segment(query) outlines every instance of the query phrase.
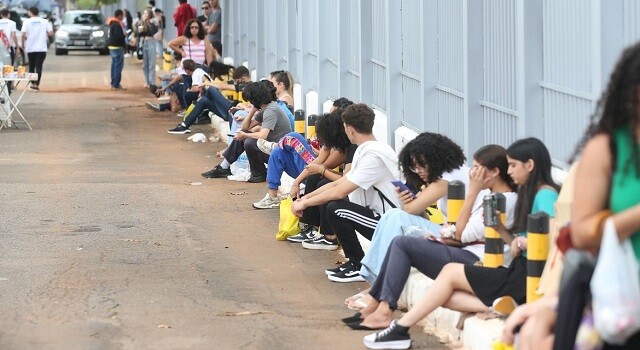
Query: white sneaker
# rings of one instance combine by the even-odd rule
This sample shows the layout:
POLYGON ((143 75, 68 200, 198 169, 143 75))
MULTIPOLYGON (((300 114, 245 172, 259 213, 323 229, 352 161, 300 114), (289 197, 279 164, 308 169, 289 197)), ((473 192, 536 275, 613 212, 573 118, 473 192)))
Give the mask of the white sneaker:
POLYGON ((266 196, 258 202, 252 204, 255 209, 268 209, 279 208, 280 203, 280 199, 277 195, 276 197, 272 197, 268 194, 266 194, 266 196))
POLYGON ((257 145, 258 147, 263 153, 270 154, 275 147, 277 147, 277 143, 275 142, 271 142, 264 139, 258 139, 257 141, 257 145))
POLYGON ((184 118, 186 114, 186 110, 183 110, 179 112, 176 115, 176 117, 180 118, 184 118))

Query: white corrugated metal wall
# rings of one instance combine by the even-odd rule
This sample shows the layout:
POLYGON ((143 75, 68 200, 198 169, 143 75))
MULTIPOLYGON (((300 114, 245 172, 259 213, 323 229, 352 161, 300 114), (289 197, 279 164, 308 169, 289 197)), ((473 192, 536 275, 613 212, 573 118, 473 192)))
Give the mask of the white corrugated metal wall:
MULTIPOLYGON (((495 143, 506 145, 521 137, 535 136, 544 140, 556 161, 565 161, 572 151, 622 49, 640 39, 640 2, 636 0, 426 0, 220 0, 223 11, 223 34, 224 54, 233 58, 236 64, 244 63, 261 78, 276 69, 290 69, 304 96, 310 92, 318 97, 295 102, 307 110, 320 110, 323 101, 343 96, 369 104, 386 116, 388 121, 387 135, 391 143, 393 130, 404 125, 416 131, 428 130, 444 133, 459 143, 470 156, 482 144, 495 143)), ((103 11, 109 16, 117 6, 135 6, 134 0, 124 0, 118 4, 104 7, 103 11)), ((166 10, 168 38, 175 34, 170 10, 166 10)), ((159 8, 172 9, 178 1, 157 0, 159 8)), ((189 1, 199 9, 201 1, 189 1)))

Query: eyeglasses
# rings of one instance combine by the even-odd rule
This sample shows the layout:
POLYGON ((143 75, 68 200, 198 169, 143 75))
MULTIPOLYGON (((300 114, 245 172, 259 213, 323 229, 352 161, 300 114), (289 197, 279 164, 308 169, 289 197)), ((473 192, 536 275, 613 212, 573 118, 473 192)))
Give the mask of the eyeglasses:
POLYGON ((188 28, 192 29, 196 29, 197 30, 200 28, 197 26, 191 26, 188 28))
POLYGON ((425 172, 425 173, 428 172, 428 167, 425 166, 425 167, 413 164, 409 169, 410 171, 414 173, 425 172))

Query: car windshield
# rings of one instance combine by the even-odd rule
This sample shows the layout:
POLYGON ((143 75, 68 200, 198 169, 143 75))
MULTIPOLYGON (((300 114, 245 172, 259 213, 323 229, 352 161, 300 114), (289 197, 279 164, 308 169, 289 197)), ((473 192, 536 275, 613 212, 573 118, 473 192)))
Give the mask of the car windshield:
POLYGON ((93 25, 99 25, 103 23, 101 14, 97 13, 66 13, 63 19, 62 24, 72 24, 93 25))

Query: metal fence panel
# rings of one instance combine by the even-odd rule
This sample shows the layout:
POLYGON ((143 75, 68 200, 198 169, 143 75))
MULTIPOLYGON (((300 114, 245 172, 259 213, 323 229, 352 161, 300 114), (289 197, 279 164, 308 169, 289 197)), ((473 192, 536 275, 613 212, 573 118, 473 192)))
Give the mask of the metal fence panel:
POLYGON ((404 124, 409 125, 418 130, 424 130, 425 119, 424 118, 424 106, 422 97, 424 89, 423 84, 423 73, 424 51, 422 37, 423 19, 422 0, 401 0, 401 15, 400 19, 401 35, 401 53, 402 57, 400 70, 401 80, 402 102, 400 109, 404 124))
POLYGON ((372 70, 372 84, 373 94, 371 103, 376 107, 384 111, 388 111, 387 90, 388 89, 387 72, 388 67, 387 60, 387 42, 388 20, 386 8, 387 4, 385 0, 372 0, 372 8, 371 21, 376 24, 372 26, 372 52, 371 56, 372 70))

